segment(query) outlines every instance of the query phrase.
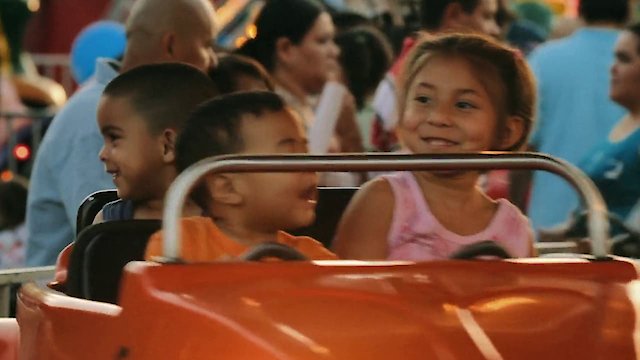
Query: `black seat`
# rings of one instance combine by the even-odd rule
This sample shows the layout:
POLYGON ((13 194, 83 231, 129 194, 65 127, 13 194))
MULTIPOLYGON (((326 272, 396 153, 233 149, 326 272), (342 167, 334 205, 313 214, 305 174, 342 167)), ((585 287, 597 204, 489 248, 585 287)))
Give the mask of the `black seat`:
POLYGON ((103 190, 94 192, 86 197, 78 208, 76 227, 76 236, 78 236, 83 229, 92 224, 97 214, 105 204, 114 201, 118 199, 117 190, 113 189, 103 190))
POLYGON ((291 232, 295 235, 302 235, 309 236, 321 242, 325 247, 330 248, 333 239, 335 235, 336 229, 344 211, 354 194, 359 189, 356 187, 320 187, 318 190, 318 200, 316 210, 316 219, 312 225, 291 232))
POLYGON ((106 222, 89 226, 79 234, 72 250, 69 262, 67 281, 67 295, 93 300, 112 303, 117 302, 119 286, 124 266, 130 261, 143 260, 145 250, 149 236, 161 228, 161 220, 125 220, 106 222))

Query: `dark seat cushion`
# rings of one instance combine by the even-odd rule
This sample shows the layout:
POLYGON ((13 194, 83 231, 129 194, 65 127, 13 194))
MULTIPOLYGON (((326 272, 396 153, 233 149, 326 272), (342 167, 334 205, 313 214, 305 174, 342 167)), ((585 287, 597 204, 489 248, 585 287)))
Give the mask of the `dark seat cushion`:
POLYGON ((91 194, 86 197, 78 208, 76 224, 76 235, 79 235, 80 232, 93 223, 95 217, 105 204, 114 201, 118 199, 117 190, 113 189, 108 190, 101 190, 91 194))
POLYGON ((161 228, 161 220, 127 220, 123 221, 114 221, 91 225, 81 232, 74 244, 69 263, 67 283, 67 295, 105 302, 116 303, 118 295, 118 291, 123 269, 128 262, 138 260, 143 260, 146 246, 149 236, 161 228))

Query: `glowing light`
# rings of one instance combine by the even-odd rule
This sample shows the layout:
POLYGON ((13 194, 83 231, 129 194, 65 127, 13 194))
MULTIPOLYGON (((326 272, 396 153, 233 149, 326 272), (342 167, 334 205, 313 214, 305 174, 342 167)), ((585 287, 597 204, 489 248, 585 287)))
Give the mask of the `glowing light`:
POLYGON ((248 39, 242 35, 235 40, 235 44, 236 48, 238 48, 242 46, 248 39))
POLYGON ((13 153, 16 159, 23 161, 24 161, 30 158, 31 152, 30 148, 27 145, 21 144, 14 147, 13 153))
POLYGON ((250 24, 252 25, 247 26, 246 30, 246 34, 248 38, 254 39, 257 35, 257 28, 255 24, 250 24))
POLYGON ((12 172, 8 170, 6 170, 1 173, 0 174, 0 180, 5 181, 3 182, 8 182, 12 180, 14 176, 12 172))
POLYGON ((28 0, 27 3, 27 8, 32 12, 37 12, 40 8, 40 1, 38 0, 28 0))

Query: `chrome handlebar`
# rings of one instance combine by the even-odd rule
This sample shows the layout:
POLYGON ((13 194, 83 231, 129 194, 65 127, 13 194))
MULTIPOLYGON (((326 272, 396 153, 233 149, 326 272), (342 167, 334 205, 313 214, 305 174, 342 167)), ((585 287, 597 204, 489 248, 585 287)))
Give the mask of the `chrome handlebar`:
POLYGON ((481 153, 412 155, 402 154, 352 154, 330 155, 268 155, 246 156, 232 155, 207 158, 189 167, 174 180, 167 193, 163 216, 164 235, 163 240, 163 258, 172 261, 180 261, 180 232, 179 221, 185 201, 193 187, 201 177, 208 173, 254 172, 351 171, 355 172, 378 171, 423 171, 446 170, 493 170, 497 169, 524 170, 542 170, 560 175, 576 188, 587 208, 589 236, 592 242, 592 255, 597 258, 606 258, 609 253, 609 244, 608 239, 609 227, 606 204, 593 182, 577 168, 565 161, 540 153, 483 152, 481 153))

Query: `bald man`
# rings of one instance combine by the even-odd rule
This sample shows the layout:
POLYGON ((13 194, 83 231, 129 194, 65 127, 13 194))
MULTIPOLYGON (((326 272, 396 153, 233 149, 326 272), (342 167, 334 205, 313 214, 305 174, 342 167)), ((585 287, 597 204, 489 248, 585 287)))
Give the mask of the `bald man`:
POLYGON ((111 59, 98 59, 95 72, 92 79, 68 101, 54 119, 43 140, 36 157, 28 196, 27 221, 29 236, 27 243, 27 266, 41 266, 54 264, 59 253, 65 246, 74 240, 78 207, 86 196, 98 190, 114 188, 111 176, 105 172, 98 155, 103 143, 96 121, 97 104, 105 85, 120 73, 140 65, 161 62, 185 62, 205 71, 217 64, 216 56, 212 48, 216 33, 215 12, 209 0, 137 0, 127 22, 127 47, 121 64, 111 59))

